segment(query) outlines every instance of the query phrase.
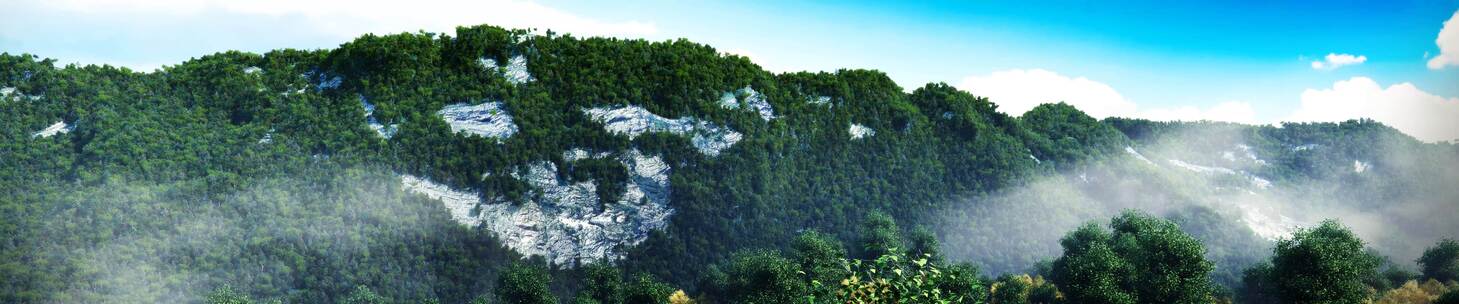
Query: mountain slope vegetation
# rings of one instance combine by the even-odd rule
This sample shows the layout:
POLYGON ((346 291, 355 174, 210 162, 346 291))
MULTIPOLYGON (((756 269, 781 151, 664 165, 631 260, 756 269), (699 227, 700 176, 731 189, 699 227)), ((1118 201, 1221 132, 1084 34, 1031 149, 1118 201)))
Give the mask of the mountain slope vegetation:
MULTIPOLYGON (((996 279, 963 258, 978 241, 941 228, 984 219, 943 217, 964 198, 992 196, 1033 185, 1050 176, 1070 176, 1129 159, 1134 147, 1185 162, 1216 163, 1185 156, 1241 142, 1271 163, 1240 172, 1279 184, 1319 184, 1365 198, 1374 205, 1390 200, 1455 201, 1433 184, 1454 180, 1451 166, 1424 166, 1413 158, 1451 164, 1459 155, 1455 145, 1422 143, 1373 121, 1255 126, 1094 118, 1063 102, 1043 105, 1016 117, 998 111, 996 102, 937 82, 908 91, 877 70, 771 74, 748 60, 685 40, 654 42, 508 30, 485 25, 459 28, 454 34, 418 33, 361 36, 334 49, 216 53, 145 73, 112 66, 64 65, 32 55, 0 55, 0 219, 0 302, 187 302, 261 299, 305 303, 363 301, 516 302, 639 303, 693 298, 712 303, 834 301, 884 296, 918 303, 932 298, 974 304, 1001 299, 1062 301, 1072 294, 1056 292, 1068 269, 1017 277, 1012 265, 1057 257, 1032 251, 1000 260, 996 279), (413 177, 465 193, 457 206, 401 181, 413 177), (1422 189, 1347 174, 1356 167, 1403 181, 1433 179, 1422 189), (647 204, 664 204, 672 210, 660 227, 642 216, 647 204), (886 271, 917 273, 917 284, 904 284, 886 271), (572 258, 557 259, 520 252, 544 252, 572 258), (664 171, 664 189, 651 186, 664 171)), ((1172 212, 1169 221, 1134 212, 1118 219, 1116 241, 1135 238, 1141 244, 1113 244, 1120 254, 1136 255, 1173 242, 1184 258, 1229 256, 1205 251, 1200 242, 1239 242, 1242 257, 1271 248, 1247 231, 1173 231, 1176 227, 1238 227, 1227 214, 1172 212)), ((1238 273, 1264 255, 1230 265, 1198 259, 1178 295, 1120 286, 1130 296, 1201 302, 1244 290, 1238 273)), ((1116 268, 1122 284, 1141 284, 1140 274, 1161 263, 1128 257, 1137 267, 1116 268)), ((1111 213, 1077 215, 1081 222, 1110 219, 1111 213)), ((1454 232, 1417 232, 1430 242, 1454 232)))

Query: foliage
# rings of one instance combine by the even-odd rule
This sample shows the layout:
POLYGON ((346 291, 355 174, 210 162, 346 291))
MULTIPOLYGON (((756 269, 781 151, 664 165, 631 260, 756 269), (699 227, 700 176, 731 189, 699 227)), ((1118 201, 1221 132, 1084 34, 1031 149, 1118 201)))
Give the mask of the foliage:
POLYGON ((1292 238, 1279 241, 1275 247, 1270 276, 1277 297, 1286 303, 1361 303, 1370 297, 1369 287, 1363 283, 1363 279, 1373 275, 1378 265, 1377 259, 1363 251, 1364 243, 1345 227, 1334 221, 1328 220, 1315 227, 1299 230, 1292 238))
POLYGON ((1421 283, 1412 280, 1404 283, 1399 287, 1382 293, 1373 303, 1378 304, 1404 304, 1427 303, 1433 303, 1443 295, 1452 291, 1459 289, 1459 285, 1453 284, 1446 285, 1435 280, 1431 280, 1421 283))
POLYGON ((503 272, 498 280, 496 291, 499 303, 526 304, 546 304, 557 303, 556 297, 549 291, 548 286, 550 279, 545 269, 526 264, 518 263, 509 267, 503 272))
POLYGON ((1061 242, 1066 253, 1052 264, 1052 280, 1063 287, 1065 294, 1071 302, 1086 303, 1203 303, 1211 301, 1214 288, 1209 280, 1212 264, 1204 258, 1205 250, 1199 242, 1179 229, 1174 223, 1137 212, 1128 211, 1110 221, 1110 233, 1092 224, 1080 228, 1066 236, 1061 242))
MULTIPOLYGON (((905 256, 894 250, 874 260, 848 260, 847 265, 852 275, 838 283, 839 287, 832 295, 831 303, 978 303, 983 300, 977 296, 983 293, 967 294, 956 294, 942 288, 946 285, 955 284, 960 281, 972 280, 976 283, 976 278, 960 277, 951 272, 944 272, 929 260, 929 256, 913 258, 905 256)), ((811 302, 818 301, 812 297, 811 302)))
POLYGON ((993 304, 1043 304, 1062 303, 1064 297, 1052 283, 1046 281, 1041 277, 1024 275, 1007 275, 1001 277, 990 285, 990 298, 988 303, 993 304))
POLYGON ((1459 280, 1459 242, 1451 239, 1445 239, 1436 244, 1436 245, 1425 250, 1423 254, 1416 262, 1421 266, 1423 278, 1433 279, 1442 282, 1454 281, 1459 280))

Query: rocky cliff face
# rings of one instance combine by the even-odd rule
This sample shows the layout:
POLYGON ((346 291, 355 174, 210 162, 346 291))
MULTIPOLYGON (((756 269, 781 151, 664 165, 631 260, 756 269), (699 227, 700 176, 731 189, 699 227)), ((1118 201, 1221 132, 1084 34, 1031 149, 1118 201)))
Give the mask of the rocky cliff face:
POLYGON ((474 105, 462 103, 447 105, 436 113, 447 122, 453 133, 463 133, 502 140, 510 137, 518 132, 518 128, 513 122, 512 118, 505 110, 504 105, 500 102, 487 102, 474 105))
POLYGON ((611 133, 625 135, 631 138, 650 132, 660 132, 691 136, 691 142, 701 153, 711 156, 716 156, 723 150, 728 148, 742 139, 744 135, 731 129, 710 122, 689 117, 670 119, 654 114, 639 106, 620 106, 616 107, 600 107, 582 110, 590 118, 603 124, 605 129, 611 133))
MULTIPOLYGON (((455 190, 419 177, 402 175, 404 189, 441 201, 457 222, 470 226, 480 225, 494 233, 511 248, 522 254, 542 256, 555 265, 571 266, 592 261, 617 259, 622 257, 621 247, 638 244, 648 237, 649 232, 664 228, 674 211, 668 206, 669 188, 668 176, 670 168, 660 157, 645 155, 634 149, 615 157, 628 171, 630 178, 620 199, 603 205, 596 193, 596 184, 591 181, 571 182, 559 179, 558 168, 551 162, 536 162, 512 176, 532 186, 531 201, 519 204, 510 203, 499 197, 484 201, 479 193, 455 190)), ((564 154, 570 158, 612 158, 608 153, 592 154, 575 149, 564 154)))

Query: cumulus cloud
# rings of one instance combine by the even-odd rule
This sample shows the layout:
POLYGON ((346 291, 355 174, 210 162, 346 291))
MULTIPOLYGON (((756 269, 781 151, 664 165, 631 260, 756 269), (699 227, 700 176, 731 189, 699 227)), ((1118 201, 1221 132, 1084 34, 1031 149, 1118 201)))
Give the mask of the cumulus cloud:
POLYGON ((1250 104, 1244 102, 1230 101, 1207 108, 1193 106, 1141 109, 1138 104, 1126 98, 1109 85, 1082 77, 1071 77, 1041 69, 1015 69, 995 72, 987 75, 965 77, 958 87, 979 96, 987 97, 997 104, 1002 112, 1012 115, 1021 115, 1039 104, 1061 102, 1068 103, 1097 118, 1118 116, 1167 121, 1172 120, 1203 120, 1245 123, 1256 123, 1256 115, 1250 104))
POLYGON ((1104 117, 1125 115, 1136 112, 1136 104, 1128 100, 1113 88, 1103 83, 1082 77, 1068 77, 1051 71, 1040 69, 1015 69, 995 72, 982 76, 971 76, 964 78, 958 87, 977 95, 987 97, 999 105, 1000 110, 1011 115, 1020 115, 1040 104, 1062 102, 1072 105, 1095 117, 1104 117))
POLYGON ((1310 64, 1312 68, 1318 70, 1334 70, 1344 66, 1362 64, 1367 60, 1366 56, 1360 55, 1356 56, 1348 54, 1340 54, 1330 53, 1321 60, 1314 61, 1310 64))
POLYGON ((1339 121, 1358 118, 1369 118, 1384 123, 1423 141, 1443 141, 1459 139, 1459 98, 1438 96, 1421 90, 1411 83, 1400 83, 1384 88, 1368 77, 1354 77, 1347 80, 1338 81, 1329 89, 1307 89, 1301 95, 1300 107, 1283 121, 1339 121))
POLYGON ((1454 15, 1444 23, 1435 41, 1440 51, 1438 55, 1430 59, 1427 63, 1427 67, 1434 70, 1441 69, 1448 66, 1459 66, 1459 11, 1456 11, 1454 15))

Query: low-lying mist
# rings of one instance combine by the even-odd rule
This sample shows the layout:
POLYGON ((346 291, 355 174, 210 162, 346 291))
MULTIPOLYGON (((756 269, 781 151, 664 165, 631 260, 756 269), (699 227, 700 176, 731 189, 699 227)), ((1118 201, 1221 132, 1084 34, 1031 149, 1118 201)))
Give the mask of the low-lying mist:
POLYGON ((1324 219, 1337 219, 1354 230, 1372 248, 1392 261, 1394 267, 1412 270, 1421 252, 1441 239, 1459 237, 1459 171, 1459 153, 1450 145, 1420 144, 1406 138, 1349 139, 1330 143, 1284 143, 1259 140, 1239 129, 1197 128, 1142 142, 1113 155, 1085 163, 1074 169, 1035 178, 1024 185, 981 196, 965 198, 949 204, 937 226, 946 253, 952 260, 976 262, 990 275, 1032 272, 1039 261, 1056 259, 1061 253, 1059 238, 1086 222, 1104 223, 1124 209, 1134 209, 1171 219, 1206 245, 1208 258, 1216 264, 1213 280, 1231 287, 1239 282, 1241 270, 1268 257, 1275 241, 1288 236, 1298 228, 1317 224, 1324 219))
POLYGON ((54 299, 59 302, 180 303, 196 302, 216 288, 227 284, 261 298, 277 298, 290 302, 302 299, 324 299, 345 294, 357 286, 369 286, 384 294, 411 299, 449 299, 474 296, 441 294, 453 290, 434 287, 462 285, 462 290, 479 290, 494 280, 493 267, 475 267, 492 261, 458 261, 474 267, 437 268, 454 262, 420 260, 442 247, 506 257, 498 260, 514 260, 513 256, 490 237, 450 221, 438 202, 399 191, 399 177, 380 170, 347 170, 301 177, 258 179, 240 190, 218 193, 193 189, 200 184, 184 183, 157 184, 114 181, 61 193, 56 204, 47 210, 34 249, 41 253, 51 278, 34 278, 38 284, 54 284, 45 290, 62 290, 54 299))

